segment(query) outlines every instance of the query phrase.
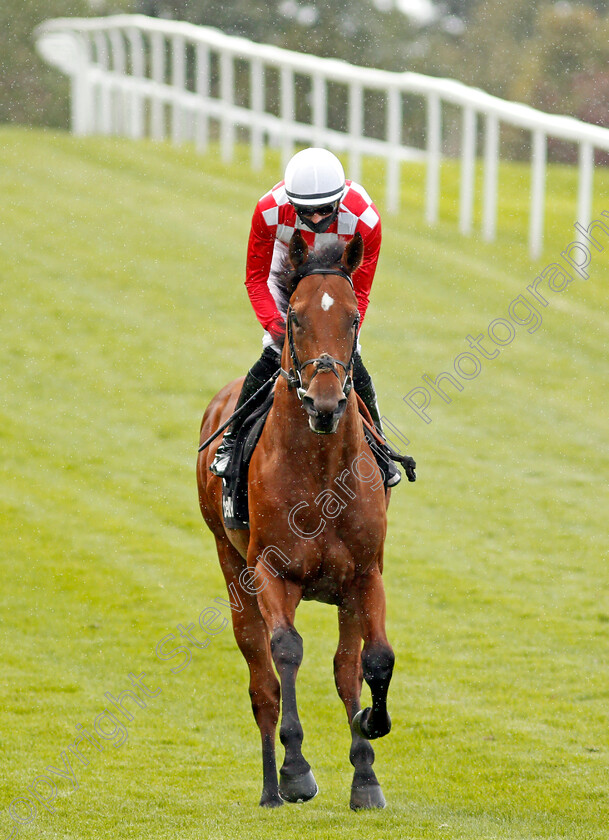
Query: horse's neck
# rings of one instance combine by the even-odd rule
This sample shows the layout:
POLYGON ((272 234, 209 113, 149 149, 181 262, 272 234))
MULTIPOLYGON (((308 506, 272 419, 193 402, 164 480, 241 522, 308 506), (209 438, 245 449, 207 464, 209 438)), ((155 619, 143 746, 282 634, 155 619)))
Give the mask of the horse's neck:
POLYGON ((350 466, 354 458, 360 453, 363 437, 362 425, 360 421, 357 401, 354 391, 349 397, 347 407, 335 433, 328 435, 314 434, 309 427, 308 416, 295 392, 289 389, 285 380, 279 380, 273 408, 278 421, 273 430, 274 449, 278 448, 284 452, 287 460, 296 467, 306 466, 310 472, 339 473, 346 467, 350 466))

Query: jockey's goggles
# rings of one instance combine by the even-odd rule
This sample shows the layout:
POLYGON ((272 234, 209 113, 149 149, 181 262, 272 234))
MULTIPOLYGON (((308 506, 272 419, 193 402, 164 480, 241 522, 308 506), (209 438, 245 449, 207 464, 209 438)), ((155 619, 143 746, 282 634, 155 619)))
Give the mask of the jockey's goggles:
POLYGON ((298 205, 297 209, 300 215, 310 217, 316 215, 327 216, 335 212, 336 208, 336 203, 331 203, 320 206, 310 207, 305 207, 298 205))

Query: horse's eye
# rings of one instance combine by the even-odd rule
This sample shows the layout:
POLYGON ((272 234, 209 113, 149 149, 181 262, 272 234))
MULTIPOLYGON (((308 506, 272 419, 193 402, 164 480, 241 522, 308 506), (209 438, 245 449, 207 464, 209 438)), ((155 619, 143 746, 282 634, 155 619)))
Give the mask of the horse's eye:
POLYGON ((300 322, 299 322, 295 312, 292 312, 291 314, 293 326, 299 327, 301 326, 300 322))

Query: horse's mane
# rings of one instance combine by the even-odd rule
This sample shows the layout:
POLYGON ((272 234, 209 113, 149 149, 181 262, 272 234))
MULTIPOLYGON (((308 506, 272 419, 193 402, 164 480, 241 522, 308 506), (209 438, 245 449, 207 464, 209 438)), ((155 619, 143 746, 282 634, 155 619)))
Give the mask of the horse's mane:
POLYGON ((287 255, 284 259, 280 272, 284 283, 291 297, 301 279, 308 274, 315 273, 315 270, 327 269, 337 267, 341 260, 345 247, 345 243, 339 242, 333 242, 323 246, 316 251, 310 251, 306 261, 295 270, 291 264, 287 255))

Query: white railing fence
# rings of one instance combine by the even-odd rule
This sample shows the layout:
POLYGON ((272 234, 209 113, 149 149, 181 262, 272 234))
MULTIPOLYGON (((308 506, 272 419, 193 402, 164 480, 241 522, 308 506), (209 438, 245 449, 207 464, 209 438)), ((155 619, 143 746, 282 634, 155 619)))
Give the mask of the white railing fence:
POLYGON ((65 18, 46 21, 36 29, 37 47, 43 58, 70 76, 72 85, 72 130, 78 135, 103 134, 162 140, 170 137, 175 144, 190 140, 203 152, 216 128, 224 161, 232 160, 238 132, 245 133, 250 145, 252 167, 263 166, 265 145, 280 146, 284 166, 298 144, 312 144, 348 153, 349 176, 360 181, 362 154, 386 159, 386 205, 390 213, 399 210, 401 161, 423 161, 426 166, 425 219, 432 225, 438 222, 446 106, 461 109, 459 229, 464 234, 472 233, 479 132, 482 136, 482 235, 489 242, 496 237, 500 126, 506 123, 531 133, 531 187, 528 242, 534 259, 541 255, 543 244, 547 148, 548 136, 577 144, 579 154, 578 221, 586 228, 591 220, 595 148, 609 151, 609 130, 566 117, 546 114, 521 104, 504 101, 452 80, 359 67, 342 61, 293 52, 225 35, 215 29, 137 15, 121 15, 99 18, 65 18), (415 96, 425 105, 424 149, 406 145, 406 100, 415 96), (345 131, 329 126, 329 94, 339 89, 343 91, 345 131), (382 101, 383 126, 366 127, 366 104, 371 94, 382 101))

